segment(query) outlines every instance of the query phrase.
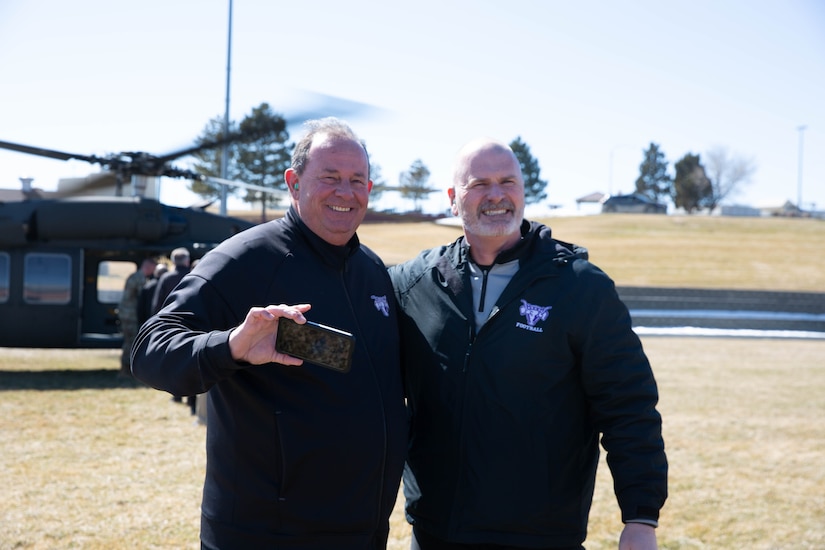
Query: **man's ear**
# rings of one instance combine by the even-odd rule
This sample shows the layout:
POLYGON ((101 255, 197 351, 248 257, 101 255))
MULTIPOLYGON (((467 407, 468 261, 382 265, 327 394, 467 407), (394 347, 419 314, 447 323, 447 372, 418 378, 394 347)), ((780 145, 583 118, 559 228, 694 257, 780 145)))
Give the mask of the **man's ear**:
POLYGON ((451 187, 447 189, 447 193, 450 201, 450 205, 453 215, 458 216, 458 211, 456 206, 455 193, 455 188, 451 187))
POLYGON ((299 177, 296 171, 292 168, 285 169, 284 178, 291 196, 297 200, 298 196, 298 187, 299 177))

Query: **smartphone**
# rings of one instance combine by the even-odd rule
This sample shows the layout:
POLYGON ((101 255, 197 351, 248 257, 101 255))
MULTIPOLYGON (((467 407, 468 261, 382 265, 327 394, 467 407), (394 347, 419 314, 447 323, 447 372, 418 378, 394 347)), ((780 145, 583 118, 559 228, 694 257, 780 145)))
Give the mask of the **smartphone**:
POLYGON ((355 339, 352 334, 332 327, 308 321, 304 324, 299 324, 287 318, 280 318, 276 342, 276 350, 314 364, 344 373, 350 371, 354 349, 355 339))

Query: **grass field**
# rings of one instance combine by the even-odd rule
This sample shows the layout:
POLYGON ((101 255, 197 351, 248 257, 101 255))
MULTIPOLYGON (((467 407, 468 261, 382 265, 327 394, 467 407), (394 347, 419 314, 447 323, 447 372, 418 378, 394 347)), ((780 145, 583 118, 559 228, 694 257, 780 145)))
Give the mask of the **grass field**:
MULTIPOLYGON (((552 228, 555 238, 587 247, 590 260, 610 274, 620 286, 640 286, 810 291, 825 292, 825 221, 812 219, 629 215, 618 214, 580 217, 557 217, 540 220, 552 228)), ((364 224, 359 231, 362 242, 372 248, 389 264, 405 261, 422 249, 451 242, 461 234, 460 228, 430 224, 364 224)))
MULTIPOLYGON (((0 549, 197 548, 200 495, 205 460, 203 450, 205 431, 182 405, 171 403, 168 395, 117 378, 118 350, 31 350, 0 347, 0 549)), ((825 363, 825 341, 647 337, 643 341, 659 381, 666 445, 671 466, 670 493, 658 532, 661 549, 825 549, 825 363)), ((743 220, 624 216, 548 219, 557 237, 589 247, 593 260, 623 285, 644 285, 824 291, 825 279, 822 250, 825 239, 825 223, 812 220, 743 220)), ((362 226, 361 239, 392 263, 411 257, 417 250, 456 238, 458 229, 432 225, 379 224, 362 226)), ((614 549, 621 528, 607 470, 601 466, 591 518, 587 549, 614 549)), ((398 507, 393 516, 390 549, 409 548, 409 532, 398 507)))
MULTIPOLYGON (((0 550, 72 548, 96 549, 135 548, 175 549, 197 548, 200 494, 204 464, 204 426, 196 425, 186 406, 170 403, 168 395, 116 378, 117 352, 113 350, 28 350, 0 348, 0 477, 4 486, 0 500, 0 550)), ((662 549, 825 549, 825 419, 825 341, 670 338, 649 337, 643 340, 659 381, 666 444, 671 468, 669 501, 664 509, 658 534, 662 549)), ((613 549, 621 527, 606 468, 601 464, 587 549, 613 549)), ((394 514, 390 549, 408 549, 409 531, 398 508, 394 514)))

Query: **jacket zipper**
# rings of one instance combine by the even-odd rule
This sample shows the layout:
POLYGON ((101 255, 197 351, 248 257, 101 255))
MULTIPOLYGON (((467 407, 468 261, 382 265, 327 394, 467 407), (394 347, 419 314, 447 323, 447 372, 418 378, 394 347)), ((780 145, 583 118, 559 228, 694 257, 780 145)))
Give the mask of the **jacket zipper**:
POLYGON ((468 344, 465 353, 463 365, 462 372, 466 373, 468 369, 470 357, 475 337, 473 333, 474 332, 472 318, 468 324, 468 344))
MULTIPOLYGON (((478 336, 475 332, 475 324, 471 315, 468 321, 468 343, 466 349, 463 363, 462 372, 465 376, 463 380, 463 386, 461 400, 461 417, 459 439, 459 452, 461 456, 459 463, 458 481, 455 489, 457 493, 461 493, 461 480, 463 476, 462 466, 465 462, 464 457, 463 443, 465 430, 464 425, 466 418, 466 410, 467 404, 466 388, 467 382, 466 373, 468 372, 473 346, 475 341, 478 336)), ((459 505, 459 498, 454 498, 455 503, 450 512, 450 517, 448 521, 448 529, 451 534, 458 534, 458 528, 457 521, 460 514, 459 505)), ((483 331, 488 323, 496 317, 500 311, 500 307, 494 306, 485 324, 481 329, 483 331)))
MULTIPOLYGON (((386 474, 386 466, 389 440, 386 415, 384 408, 384 399, 374 366, 367 345, 366 356, 379 398, 379 409, 381 413, 382 424, 384 435, 384 442, 380 473, 378 501, 377 504, 378 515, 375 519, 376 525, 376 529, 380 529, 380 516, 382 508, 384 488, 384 481, 386 474)), ((343 268, 339 272, 340 278, 348 306, 359 335, 363 334, 360 328, 360 323, 347 288, 345 274, 348 269, 349 264, 349 260, 345 260, 343 268)))
POLYGON ((490 267, 481 267, 482 275, 482 284, 480 293, 479 306, 478 312, 483 312, 486 294, 486 290, 488 275, 491 269, 490 267))

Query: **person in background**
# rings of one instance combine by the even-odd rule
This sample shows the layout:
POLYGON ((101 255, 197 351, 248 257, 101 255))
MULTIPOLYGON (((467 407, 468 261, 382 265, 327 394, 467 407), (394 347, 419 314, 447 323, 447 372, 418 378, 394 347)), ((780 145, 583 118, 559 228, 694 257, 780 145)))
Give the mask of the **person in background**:
POLYGON ((136 271, 127 277, 121 299, 118 306, 118 316, 123 339, 120 368, 118 376, 131 378, 130 357, 130 351, 139 327, 138 313, 139 295, 144 283, 154 270, 155 262, 153 258, 144 258, 136 271))
POLYGON ((173 250, 170 256, 173 264, 173 270, 166 273, 160 277, 156 286, 152 302, 152 314, 156 313, 163 305, 165 300, 169 294, 190 270, 190 252, 185 248, 181 247, 173 250))
POLYGON ((550 228, 524 219, 524 184, 519 162, 508 145, 484 138, 467 144, 459 154, 449 195, 453 214, 460 217, 465 234, 450 245, 434 248, 390 270, 401 313, 402 353, 412 430, 404 479, 407 517, 413 527, 413 550, 494 549, 580 549, 585 538, 599 455, 599 437, 605 449, 624 526, 619 545, 622 550, 656 549, 655 527, 667 494, 667 463, 662 437, 657 388, 649 362, 610 277, 588 261, 587 250, 552 238, 550 228))
MULTIPOLYGON (((162 275, 155 286, 152 301, 151 313, 153 314, 160 310, 169 294, 190 270, 190 253, 185 247, 175 248, 171 253, 170 258, 173 265, 173 269, 162 275)), ((186 400, 193 415, 196 408, 196 395, 188 395, 186 400)), ((183 403, 183 396, 177 394, 173 394, 172 401, 178 403, 183 403)))
POLYGON ((160 262, 155 265, 153 273, 147 280, 141 289, 139 294, 138 307, 138 326, 142 325, 152 314, 152 304, 156 287, 161 276, 169 271, 166 263, 160 262))
POLYGON ((202 504, 201 543, 203 548, 354 550, 386 548, 390 515, 397 497, 407 441, 407 421, 401 375, 398 324, 389 275, 380 259, 360 243, 356 231, 365 216, 371 184, 367 150, 348 125, 334 117, 308 122, 308 133, 297 143, 284 176, 292 204, 283 218, 263 223, 231 237, 206 255, 169 296, 164 307, 141 328, 133 351, 132 366, 135 377, 156 388, 177 394, 207 393, 207 462, 202 504), (345 374, 280 353, 274 347, 280 322, 304 323, 308 319, 352 333, 356 339, 351 369, 345 374))

